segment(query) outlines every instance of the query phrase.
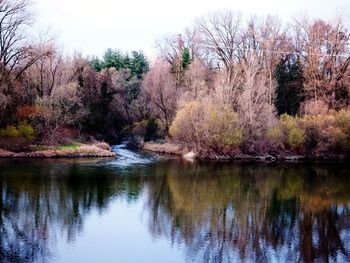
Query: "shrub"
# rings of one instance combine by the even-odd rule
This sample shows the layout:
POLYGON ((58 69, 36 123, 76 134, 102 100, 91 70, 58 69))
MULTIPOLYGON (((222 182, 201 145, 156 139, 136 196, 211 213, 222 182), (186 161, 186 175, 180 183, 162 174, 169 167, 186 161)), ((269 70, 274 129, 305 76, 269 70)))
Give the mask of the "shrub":
POLYGON ((278 126, 274 126, 276 127, 273 127, 267 130, 267 137, 277 142, 281 142, 283 139, 283 134, 282 129, 278 126))
POLYGON ((320 154, 332 152, 337 151, 341 148, 341 142, 344 135, 342 131, 336 124, 336 119, 337 113, 333 112, 328 114, 322 115, 307 115, 302 118, 301 123, 306 135, 305 144, 306 151, 310 154, 320 154))
POLYGON ((134 126, 132 131, 133 135, 143 137, 145 137, 146 132, 147 120, 141 120, 143 121, 136 122, 135 121, 134 126))
POLYGON ((194 149, 198 154, 207 156, 208 157, 213 157, 217 155, 224 155, 232 153, 232 151, 237 151, 239 145, 242 139, 242 134, 238 122, 238 116, 229 105, 214 103, 210 99, 205 99, 200 101, 193 101, 189 103, 177 112, 176 116, 170 128, 170 134, 173 138, 175 140, 194 149))
POLYGON ((342 135, 341 142, 342 148, 343 148, 348 151, 350 150, 350 111, 341 110, 335 117, 335 121, 338 128, 341 131, 342 135))
POLYGON ((298 123, 300 118, 290 116, 286 114, 281 116, 279 121, 275 127, 270 128, 267 132, 267 136, 270 141, 270 146, 274 146, 276 148, 282 148, 282 150, 287 149, 295 151, 300 151, 305 140, 305 133, 300 127, 298 123))
POLYGON ((158 128, 158 124, 154 118, 149 118, 146 125, 145 136, 145 141, 148 141, 156 139, 158 135, 157 132, 158 128))
POLYGON ((300 129, 295 127, 296 128, 291 129, 288 134, 288 138, 287 141, 290 146, 294 148, 296 148, 300 147, 303 143, 305 139, 305 135, 304 131, 300 129))
POLYGON ((282 115, 280 122, 281 127, 283 130, 285 134, 285 142, 290 148, 295 149, 299 149, 302 145, 304 142, 305 138, 305 134, 303 130, 299 127, 298 123, 299 119, 298 117, 294 117, 287 115, 282 115))
POLYGON ((20 120, 25 120, 33 118, 38 112, 38 108, 34 106, 26 105, 18 107, 16 113, 16 117, 20 120))
POLYGON ((155 139, 161 136, 159 133, 161 132, 160 126, 157 121, 153 118, 150 118, 150 119, 137 122, 134 123, 134 127, 132 131, 133 135, 141 137, 146 141, 154 140, 155 139))
POLYGON ((18 126, 18 128, 17 129, 21 137, 22 137, 30 141, 33 141, 35 138, 35 131, 33 127, 29 124, 25 122, 21 122, 18 126))
POLYGON ((34 141, 36 136, 34 128, 29 124, 26 122, 22 122, 15 126, 11 125, 6 127, 6 128, 0 130, 0 147, 11 150, 24 150, 29 147, 30 144, 34 141))
POLYGON ((175 118, 169 130, 169 134, 173 137, 173 139, 183 143, 187 145, 196 146, 197 141, 197 137, 195 135, 195 131, 199 124, 199 116, 197 116, 200 112, 200 106, 198 101, 191 101, 181 109, 177 111, 175 118))
POLYGON ((15 126, 10 125, 5 128, 0 130, 0 137, 5 138, 15 138, 20 137, 20 133, 19 132, 15 126))

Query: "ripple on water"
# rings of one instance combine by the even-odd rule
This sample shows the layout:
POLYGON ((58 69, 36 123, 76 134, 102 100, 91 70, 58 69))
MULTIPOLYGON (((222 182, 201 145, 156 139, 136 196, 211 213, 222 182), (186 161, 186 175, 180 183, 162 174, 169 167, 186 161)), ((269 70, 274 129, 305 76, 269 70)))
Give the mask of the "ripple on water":
POLYGON ((133 165, 142 165, 149 164, 157 160, 158 158, 157 156, 139 152, 130 150, 128 149, 127 148, 126 144, 120 144, 122 145, 118 145, 112 146, 112 151, 116 153, 117 154, 117 158, 115 160, 108 162, 108 166, 121 167, 127 167, 133 165))

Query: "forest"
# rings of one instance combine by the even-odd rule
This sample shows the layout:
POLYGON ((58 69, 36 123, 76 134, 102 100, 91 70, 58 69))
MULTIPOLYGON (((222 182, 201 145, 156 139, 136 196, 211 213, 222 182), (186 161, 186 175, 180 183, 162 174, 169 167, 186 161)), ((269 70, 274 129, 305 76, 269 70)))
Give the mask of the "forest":
POLYGON ((155 42, 158 58, 150 60, 142 51, 125 52, 114 48, 107 49, 102 57, 85 56, 77 52, 68 55, 49 34, 36 34, 33 29, 35 15, 30 0, 0 0, 0 148, 15 151, 30 150, 33 145, 63 145, 73 142, 104 141, 114 143, 123 140, 171 142, 194 151, 198 156, 210 158, 233 157, 240 154, 281 156, 294 155, 321 156, 350 156, 350 33, 342 17, 337 17, 329 21, 301 16, 284 23, 276 16, 257 17, 253 16, 248 18, 235 11, 219 11, 209 13, 199 18, 183 32, 174 32, 155 42))

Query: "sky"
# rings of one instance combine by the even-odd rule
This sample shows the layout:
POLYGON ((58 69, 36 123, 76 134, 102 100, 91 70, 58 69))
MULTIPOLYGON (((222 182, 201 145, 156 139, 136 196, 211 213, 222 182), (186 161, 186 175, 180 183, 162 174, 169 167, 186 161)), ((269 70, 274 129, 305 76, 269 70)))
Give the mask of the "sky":
POLYGON ((185 28, 191 26, 196 18, 202 16, 211 11, 229 9, 241 12, 245 18, 255 15, 261 16, 269 14, 278 16, 287 23, 291 18, 301 14, 306 14, 312 17, 317 17, 325 19, 331 19, 337 15, 343 15, 350 29, 350 0, 210 0, 175 0, 171 1, 165 0, 34 0, 34 6, 37 22, 36 26, 40 30, 50 29, 51 33, 55 36, 62 47, 70 52, 77 51, 85 55, 94 55, 101 56, 107 48, 113 48, 128 52, 134 50, 142 50, 149 56, 153 56, 155 52, 155 41, 169 34, 177 34, 183 32, 185 28))

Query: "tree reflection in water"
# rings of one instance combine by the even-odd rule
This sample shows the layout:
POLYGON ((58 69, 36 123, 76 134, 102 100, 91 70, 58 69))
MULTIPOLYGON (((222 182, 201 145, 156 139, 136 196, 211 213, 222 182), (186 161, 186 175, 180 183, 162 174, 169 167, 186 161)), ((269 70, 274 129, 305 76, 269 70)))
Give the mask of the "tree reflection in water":
POLYGON ((305 165, 301 164, 285 165, 209 163, 188 163, 177 160, 165 160, 146 166, 129 169, 121 169, 100 165, 90 165, 79 162, 22 162, 18 166, 16 162, 0 163, 0 262, 47 262, 55 252, 57 237, 63 234, 68 242, 73 242, 79 232, 83 231, 84 221, 91 212, 96 211, 102 214, 116 198, 131 204, 136 200, 144 201, 149 231, 154 238, 166 237, 172 245, 184 247, 187 261, 204 262, 233 262, 237 261, 258 262, 269 262, 273 259, 279 262, 350 261, 350 194, 348 190, 350 185, 346 165, 305 165))
POLYGON ((112 171, 99 167, 88 166, 72 163, 67 164, 63 163, 48 163, 28 162, 17 165, 11 162, 1 166, 2 170, 0 177, 0 262, 32 262, 36 261, 47 262, 56 246, 55 242, 58 234, 66 235, 67 242, 72 242, 78 233, 83 230, 84 219, 93 209, 102 213, 114 196, 124 198, 131 202, 141 185, 137 177, 124 179, 116 176, 112 171))
POLYGON ((168 164, 165 173, 163 168, 158 169, 160 180, 153 180, 146 185, 150 194, 149 206, 152 211, 149 224, 151 233, 156 236, 167 236, 174 243, 186 245, 188 261, 209 262, 234 262, 238 261, 257 262, 270 262, 273 258, 278 262, 309 262, 320 261, 324 262, 335 261, 349 261, 350 239, 350 205, 349 180, 346 168, 338 168, 320 165, 306 168, 301 165, 267 167, 266 165, 254 165, 250 164, 230 165, 225 164, 180 166, 176 164, 168 164))

